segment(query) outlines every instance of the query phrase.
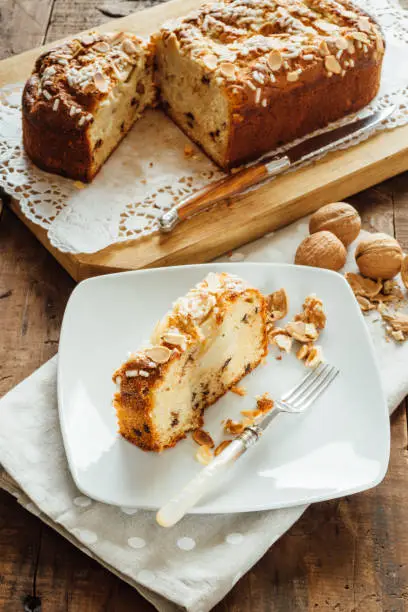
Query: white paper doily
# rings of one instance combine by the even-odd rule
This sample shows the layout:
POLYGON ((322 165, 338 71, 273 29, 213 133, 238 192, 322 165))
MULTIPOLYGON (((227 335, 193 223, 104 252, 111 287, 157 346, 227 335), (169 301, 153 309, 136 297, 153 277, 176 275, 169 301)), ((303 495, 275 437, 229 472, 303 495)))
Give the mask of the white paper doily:
MULTIPOLYGON (((212 162, 196 147, 194 157, 186 158, 183 147, 191 142, 160 110, 150 110, 131 130, 91 184, 81 188, 81 184, 42 171, 35 167, 25 155, 21 140, 21 96, 23 83, 8 86, 0 90, 0 187, 19 202, 22 211, 27 218, 47 230, 51 244, 61 251, 75 253, 93 253, 112 244, 139 238, 157 230, 157 218, 181 199, 222 174, 212 162)), ((360 0, 359 4, 379 22, 385 34, 387 46, 379 95, 367 108, 372 109, 395 104, 398 110, 377 129, 389 129, 408 123, 408 11, 401 8, 397 0, 360 0)), ((360 137, 349 141, 343 148, 352 146, 364 139, 360 137)))

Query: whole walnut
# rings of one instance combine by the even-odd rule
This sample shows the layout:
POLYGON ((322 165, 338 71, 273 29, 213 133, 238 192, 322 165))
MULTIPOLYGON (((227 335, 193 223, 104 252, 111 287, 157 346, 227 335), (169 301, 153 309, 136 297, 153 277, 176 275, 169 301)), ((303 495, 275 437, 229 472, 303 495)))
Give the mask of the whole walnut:
POLYGON ((403 256, 402 248, 394 238, 384 233, 375 233, 364 239, 359 242, 355 252, 355 259, 361 274, 367 277, 375 279, 379 278, 384 280, 393 278, 400 272, 403 256))
POLYGON ((342 242, 332 233, 328 231, 319 231, 308 236, 301 242, 296 252, 295 259, 295 264, 324 268, 337 271, 343 267, 346 261, 347 255, 346 249, 342 242))
POLYGON ((336 202, 324 206, 319 209, 311 216, 309 224, 309 230, 311 234, 324 230, 332 232, 346 247, 356 239, 361 229, 361 219, 356 209, 346 202, 336 202))

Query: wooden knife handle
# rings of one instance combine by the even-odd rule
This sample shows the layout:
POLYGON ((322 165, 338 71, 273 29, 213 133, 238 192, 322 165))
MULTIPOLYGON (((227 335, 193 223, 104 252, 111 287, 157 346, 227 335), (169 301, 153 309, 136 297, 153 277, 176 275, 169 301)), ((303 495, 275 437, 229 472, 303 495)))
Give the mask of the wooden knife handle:
POLYGON ((252 166, 246 167, 239 171, 224 178, 209 184, 190 196, 183 200, 176 206, 162 216, 159 220, 161 230, 166 233, 171 231, 178 223, 218 202, 237 195, 258 184, 267 178, 275 175, 290 167, 290 160, 285 156, 280 156, 267 163, 259 163, 252 166))

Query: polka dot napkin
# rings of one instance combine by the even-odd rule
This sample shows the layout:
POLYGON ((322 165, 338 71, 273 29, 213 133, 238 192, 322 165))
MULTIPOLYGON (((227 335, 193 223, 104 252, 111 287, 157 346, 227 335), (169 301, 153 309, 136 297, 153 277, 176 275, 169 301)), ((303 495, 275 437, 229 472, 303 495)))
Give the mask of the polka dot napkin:
MULTIPOLYGON (((24 506, 58 531, 78 547, 135 587, 160 611, 176 610, 179 606, 188 611, 206 612, 225 596, 238 580, 301 515, 306 507, 232 515, 188 516, 173 529, 164 530, 155 524, 154 513, 133 508, 117 508, 96 502, 82 495, 76 488, 69 473, 58 422, 56 382, 57 360, 56 356, 14 389, 0 401, 0 463, 0 486, 14 494, 24 506)), ((390 410, 394 409, 408 392, 407 366, 408 362, 408 343, 400 346, 385 342, 381 325, 368 325, 376 349, 390 410)), ((268 261, 291 262, 297 245, 307 232, 307 221, 302 220, 274 235, 269 235, 225 257, 221 261, 268 261)), ((347 268, 353 268, 351 255, 347 268)))

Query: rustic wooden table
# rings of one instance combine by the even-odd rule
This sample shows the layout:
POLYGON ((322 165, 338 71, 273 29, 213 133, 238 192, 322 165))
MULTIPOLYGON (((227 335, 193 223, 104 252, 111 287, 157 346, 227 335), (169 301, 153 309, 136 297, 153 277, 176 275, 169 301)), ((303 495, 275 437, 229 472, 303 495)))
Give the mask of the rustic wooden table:
MULTIPOLYGON (((406 505, 408 501, 407 438, 407 406, 404 401, 392 418, 392 444, 389 471, 382 485, 368 492, 310 507, 299 522, 243 577, 216 610, 233 610, 237 612, 332 610, 339 612, 402 612, 408 609, 408 538, 406 505)), ((153 609, 138 593, 89 558, 21 507, 6 493, 0 491, 0 611, 5 612, 35 612, 114 612, 153 609)), ((5 206, 0 223, 0 396, 6 392, 56 352, 62 315, 74 282, 17 218, 5 206)), ((59 0, 0 0, 0 59, 78 31, 153 3, 149 1, 59 0)), ((408 251, 408 172, 355 196, 349 200, 360 209, 366 228, 384 231, 394 235, 408 251)))

